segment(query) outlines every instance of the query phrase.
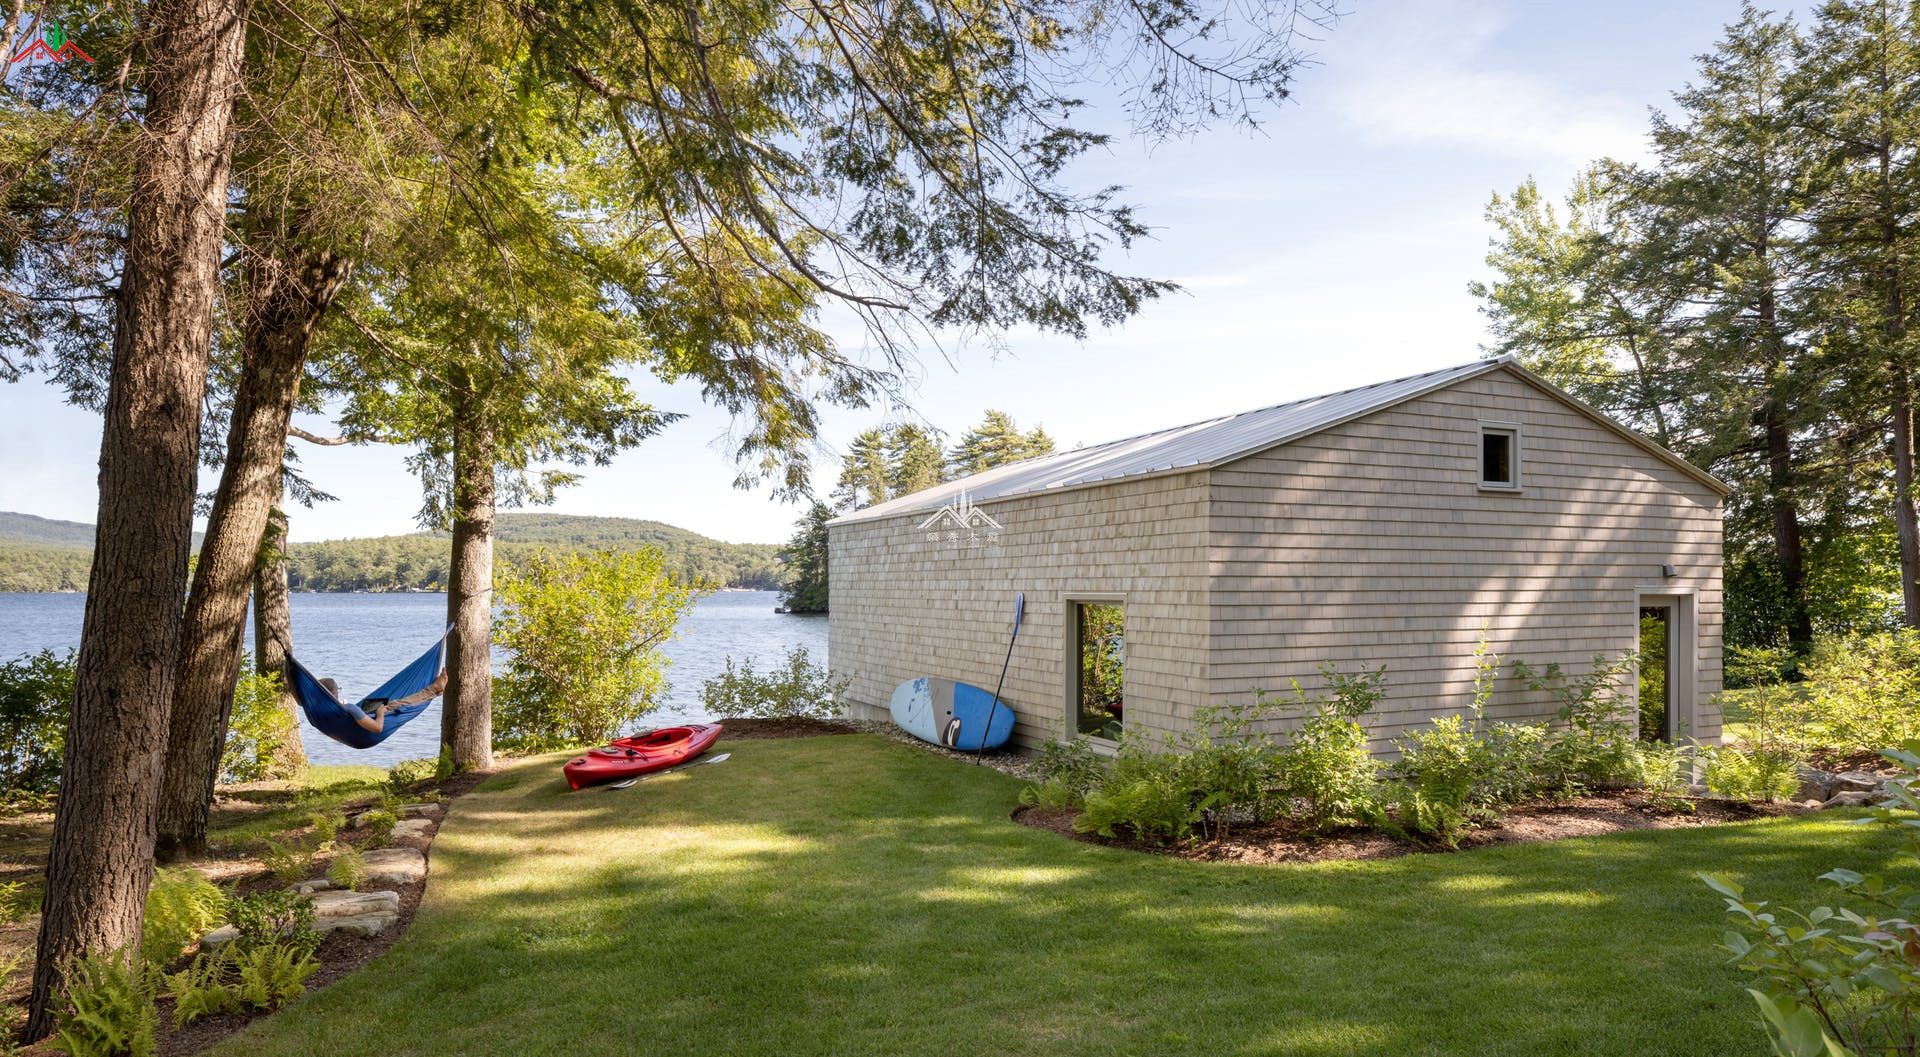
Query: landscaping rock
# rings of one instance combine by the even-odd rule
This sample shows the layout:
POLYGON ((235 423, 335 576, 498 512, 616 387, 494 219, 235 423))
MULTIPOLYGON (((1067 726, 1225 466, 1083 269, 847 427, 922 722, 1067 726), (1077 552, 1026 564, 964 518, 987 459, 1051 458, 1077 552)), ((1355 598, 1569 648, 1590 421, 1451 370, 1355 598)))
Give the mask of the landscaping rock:
POLYGON ((366 852, 363 857, 369 881, 384 884, 408 884, 424 880, 427 872, 426 856, 419 849, 406 847, 380 849, 366 852))
POLYGON ((330 881, 323 879, 315 879, 302 882, 293 889, 299 894, 312 896, 316 893, 330 890, 333 886, 330 881))
POLYGON ((1847 790, 1835 794, 1820 806, 1824 809, 1829 809, 1841 807, 1856 807, 1872 805, 1877 799, 1877 793, 1861 790, 1847 790))
POLYGON ((408 818, 397 822, 392 831, 392 838, 397 839, 425 839, 431 836, 432 830, 436 823, 432 818, 408 818))
POLYGON ((382 912, 339 917, 333 917, 316 919, 315 930, 323 934, 335 931, 344 931, 364 936, 374 936, 395 923, 398 919, 398 912, 382 912))
POLYGON ((1883 782, 1879 776, 1866 772, 1853 771, 1834 774, 1831 789, 1834 794, 1845 791, 1877 791, 1883 782))
POLYGON ((203 950, 214 950, 238 938, 239 934, 238 929, 231 925, 223 925, 201 938, 201 946, 203 950))
POLYGON ((355 892, 348 890, 333 890, 316 893, 313 898, 314 911, 316 919, 353 917, 379 913, 398 913, 400 899, 397 892, 387 891, 355 892))
POLYGON ((401 811, 402 818, 418 818, 438 819, 445 815, 445 805, 436 803, 416 803, 403 805, 401 811))

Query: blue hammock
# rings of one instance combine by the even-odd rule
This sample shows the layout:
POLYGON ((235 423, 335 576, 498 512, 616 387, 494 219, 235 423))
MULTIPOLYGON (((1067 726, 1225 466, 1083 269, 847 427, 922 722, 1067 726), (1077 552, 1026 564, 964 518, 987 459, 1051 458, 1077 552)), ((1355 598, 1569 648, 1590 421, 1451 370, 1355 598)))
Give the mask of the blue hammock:
POLYGON ((407 697, 428 687, 439 675, 447 639, 444 633, 443 637, 418 658, 356 704, 343 703, 289 652, 287 664, 290 688, 313 726, 329 738, 356 749, 367 749, 379 744, 425 710, 432 700, 387 710, 381 732, 368 731, 356 722, 355 716, 367 716, 376 703, 407 697))

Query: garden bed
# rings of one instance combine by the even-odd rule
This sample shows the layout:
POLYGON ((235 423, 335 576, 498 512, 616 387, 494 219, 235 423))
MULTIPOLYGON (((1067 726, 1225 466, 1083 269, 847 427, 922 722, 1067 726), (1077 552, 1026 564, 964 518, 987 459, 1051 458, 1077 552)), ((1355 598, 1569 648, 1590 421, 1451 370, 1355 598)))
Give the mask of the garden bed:
POLYGON ((1464 831, 1458 848, 1404 839, 1375 830, 1354 827, 1317 835, 1304 832, 1297 824, 1281 821, 1230 830, 1225 840, 1193 839, 1170 845, 1130 839, 1108 839, 1074 830, 1080 810, 1021 806, 1012 813, 1014 821, 1085 842, 1184 859, 1257 864, 1380 859, 1412 854, 1459 851, 1505 844, 1524 844, 1637 830, 1696 827, 1803 813, 1807 809, 1791 804, 1760 804, 1704 798, 1676 801, 1651 798, 1639 792, 1628 791, 1522 804, 1507 810, 1497 822, 1464 831), (1674 804, 1691 804, 1691 812, 1674 804))

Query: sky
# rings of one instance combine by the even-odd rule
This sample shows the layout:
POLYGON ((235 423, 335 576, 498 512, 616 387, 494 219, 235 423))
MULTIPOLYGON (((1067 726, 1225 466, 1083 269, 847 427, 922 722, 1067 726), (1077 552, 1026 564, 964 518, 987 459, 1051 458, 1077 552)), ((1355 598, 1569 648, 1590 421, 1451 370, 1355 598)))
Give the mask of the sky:
MULTIPOLYGON (((1260 131, 1226 127, 1154 145, 1127 136, 1124 115, 1106 108, 1093 119, 1116 134, 1114 146, 1070 170, 1072 183, 1085 189, 1120 182, 1154 235, 1110 263, 1119 270, 1175 280, 1184 287, 1116 329, 1092 331, 1083 342, 1020 331, 1004 335, 998 350, 981 345, 922 355, 904 409, 826 410, 815 480, 823 495, 837 478, 839 454, 858 431, 904 417, 959 434, 992 407, 1047 430, 1062 447, 1088 444, 1472 360, 1480 356, 1486 328, 1466 284, 1486 274, 1487 200, 1532 176, 1557 194, 1583 165, 1598 157, 1644 158, 1649 109, 1666 105, 1738 10, 1738 0, 1615 0, 1611 4, 1503 0, 1348 0, 1345 15, 1310 48, 1316 63, 1300 72, 1291 101, 1268 111, 1260 131)), ((657 519, 732 542, 785 540, 801 510, 760 490, 735 489, 726 414, 703 406, 696 389, 642 381, 643 396, 688 417, 559 494, 552 512, 657 519)), ((95 518, 99 421, 32 377, 0 388, 0 509, 89 523, 95 518)), ((292 512, 294 541, 414 532, 421 489, 402 464, 408 450, 381 446, 303 450, 302 470, 339 501, 292 512)), ((326 419, 307 416, 299 424, 325 433, 326 419)))

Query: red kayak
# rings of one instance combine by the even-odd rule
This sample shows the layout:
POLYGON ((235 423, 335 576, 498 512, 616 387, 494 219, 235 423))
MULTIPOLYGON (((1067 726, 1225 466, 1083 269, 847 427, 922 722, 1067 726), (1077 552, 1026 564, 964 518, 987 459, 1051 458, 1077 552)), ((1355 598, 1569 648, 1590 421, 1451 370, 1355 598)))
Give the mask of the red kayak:
POLYGON ((586 786, 635 777, 688 762, 699 756, 717 740, 723 729, 721 724, 694 724, 662 728, 616 740, 605 746, 593 749, 565 764, 563 770, 571 789, 577 790, 586 786))

